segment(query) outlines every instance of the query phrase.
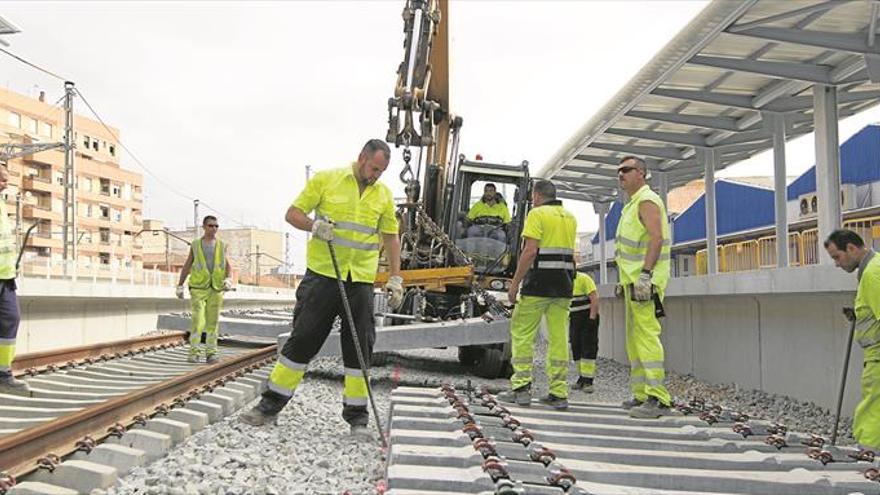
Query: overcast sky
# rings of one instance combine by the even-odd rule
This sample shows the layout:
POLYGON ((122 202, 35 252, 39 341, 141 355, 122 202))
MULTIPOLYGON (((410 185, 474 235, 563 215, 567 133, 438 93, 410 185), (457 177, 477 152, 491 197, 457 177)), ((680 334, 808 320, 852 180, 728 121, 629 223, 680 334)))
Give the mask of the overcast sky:
MULTIPOLYGON (((177 228, 192 224, 192 196, 218 209, 222 228, 244 224, 286 231, 283 213, 304 184, 306 163, 316 170, 340 166, 354 159, 365 139, 386 135, 388 98, 392 95, 395 71, 403 56, 402 0, 346 2, 3 2, 0 14, 23 31, 7 38, 11 51, 74 81, 105 120, 121 129, 121 137, 159 181, 123 154, 122 165, 145 174, 145 218, 158 218, 177 228)), ((708 2, 702 1, 453 1, 449 11, 452 110, 465 118, 460 150, 470 157, 479 152, 487 161, 513 163, 528 160, 536 173, 552 154, 708 2)), ((15 91, 34 94, 41 88, 51 103, 63 93, 62 83, 0 54, 0 83, 15 91)), ((813 164, 812 137, 804 137, 789 146, 789 174, 798 174, 813 164)), ((719 175, 771 175, 772 160, 766 154, 719 175)), ((880 116, 875 108, 841 123, 841 141, 880 116)), ((582 230, 594 230, 598 222, 587 204, 574 204, 582 230)), ((397 176, 403 161, 396 150, 384 181, 402 195, 397 176)), ((297 271, 302 271, 305 233, 293 233, 292 255, 297 271)), ((81 103, 76 112, 88 114, 81 103)))

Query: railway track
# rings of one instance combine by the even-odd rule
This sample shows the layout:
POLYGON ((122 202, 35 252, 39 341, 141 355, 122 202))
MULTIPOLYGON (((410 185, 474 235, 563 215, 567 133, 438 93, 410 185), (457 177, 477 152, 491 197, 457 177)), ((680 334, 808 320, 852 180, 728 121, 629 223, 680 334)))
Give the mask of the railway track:
POLYGON ((632 419, 622 408, 605 404, 575 403, 565 412, 534 403, 530 408, 498 403, 487 391, 460 391, 448 386, 441 389, 433 388, 403 387, 393 391, 387 476, 387 495, 450 495, 458 493, 499 494, 691 495, 704 494, 723 495, 843 495, 880 493, 880 484, 873 453, 830 447, 821 438, 789 432, 782 425, 751 420, 737 413, 694 401, 683 408, 690 414, 656 421, 632 419))
POLYGON ((262 388, 269 371, 260 369, 273 361, 278 346, 272 345, 256 347, 238 342, 221 342, 218 363, 188 363, 182 332, 104 344, 23 355, 17 360, 17 374, 27 381, 32 389, 29 397, 0 394, 0 493, 86 493, 95 488, 106 488, 129 469, 159 457, 174 444, 255 398, 262 388))

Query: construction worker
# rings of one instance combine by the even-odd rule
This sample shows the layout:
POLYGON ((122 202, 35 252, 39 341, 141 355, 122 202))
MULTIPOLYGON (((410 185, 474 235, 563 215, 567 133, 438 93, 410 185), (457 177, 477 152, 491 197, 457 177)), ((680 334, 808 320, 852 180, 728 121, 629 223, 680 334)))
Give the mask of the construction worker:
POLYGON ((217 236, 219 224, 215 216, 209 215, 204 217, 203 224, 204 235, 192 243, 186 260, 182 268, 176 292, 177 298, 184 299, 184 284, 188 275, 192 311, 188 362, 196 363, 200 355, 205 354, 207 364, 217 362, 218 321, 223 299, 223 293, 233 288, 233 267, 229 260, 227 246, 217 236), (205 349, 201 349, 202 332, 205 334, 205 349))
POLYGON ((395 208, 391 190, 377 180, 389 165, 390 151, 386 143, 377 138, 366 143, 355 162, 346 167, 318 172, 309 182, 287 211, 286 220, 296 228, 313 233, 307 249, 307 271, 296 292, 293 329, 269 378, 268 387, 258 405, 240 417, 243 422, 256 426, 275 422, 277 415, 291 398, 304 375, 308 364, 321 348, 330 332, 336 317, 341 317, 342 327, 340 341, 345 372, 342 417, 350 426, 353 434, 361 435, 368 434, 368 386, 354 345, 360 347, 365 366, 369 367, 375 336, 373 313, 373 286, 378 267, 380 237, 388 257, 390 275, 385 287, 390 293, 389 305, 397 309, 402 303, 404 292, 400 268, 400 246, 395 208), (356 329, 351 329, 345 313, 332 257, 328 245, 329 241, 333 243, 340 272, 356 329), (313 211, 317 211, 317 219, 313 220, 307 216, 313 211), (357 333, 357 344, 352 337, 352 331, 357 333))
POLYGON ((467 230, 467 237, 488 237, 506 243, 506 235, 505 226, 509 224, 511 219, 508 208, 497 191, 494 183, 487 183, 484 187, 484 193, 480 200, 475 203, 468 212, 467 218, 472 224, 467 230))
POLYGON ((623 407, 630 410, 630 417, 653 419, 677 413, 671 408, 671 396, 665 387, 664 350, 660 340, 661 326, 658 318, 663 315, 662 300, 670 274, 670 233, 665 207, 659 196, 646 185, 647 167, 645 161, 638 157, 626 156, 621 160, 617 170, 619 183, 629 198, 622 211, 616 234, 616 261, 624 295, 626 336, 626 349, 631 368, 631 387, 633 398, 623 403, 623 407))
POLYGON ((596 285, 592 278, 587 274, 582 272, 577 272, 574 283, 570 309, 569 336, 573 361, 577 364, 578 374, 578 380, 571 388, 592 394, 596 368, 596 359, 598 351, 599 301, 596 285))
MULTIPOLYGON (((5 200, 0 196, 0 394, 11 394, 28 396, 30 391, 27 383, 14 377, 12 371, 12 363, 14 359, 16 338, 20 321, 20 315, 16 292, 16 268, 17 248, 13 228, 13 224, 8 217, 5 200)), ((4 191, 8 185, 9 172, 5 166, 0 166, 0 192, 4 191)))
POLYGON ((575 217, 562 206, 562 202, 556 199, 556 188, 551 181, 539 180, 533 185, 532 198, 534 207, 528 214, 523 230, 524 245, 508 293, 509 301, 515 302, 522 282, 522 294, 514 310, 511 325, 511 345, 513 374, 511 378, 511 390, 498 395, 499 400, 525 406, 530 405, 534 346, 535 339, 541 319, 546 316, 548 339, 548 353, 546 363, 550 393, 540 401, 557 409, 567 409, 568 385, 567 381, 569 357, 566 331, 575 275, 574 253, 577 225, 575 217))
POLYGON ((854 304, 856 320, 854 338, 863 349, 864 361, 861 380, 862 396, 853 416, 853 435, 861 447, 880 453, 880 259, 874 250, 866 247, 862 238, 854 231, 843 229, 833 231, 824 242, 824 247, 837 266, 850 273, 857 270, 858 286, 854 304))

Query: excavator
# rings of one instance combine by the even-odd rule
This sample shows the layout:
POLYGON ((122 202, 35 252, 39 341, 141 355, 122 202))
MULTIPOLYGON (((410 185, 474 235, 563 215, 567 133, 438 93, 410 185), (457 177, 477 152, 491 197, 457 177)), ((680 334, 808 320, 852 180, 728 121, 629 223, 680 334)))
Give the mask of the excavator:
MULTIPOLYGON (((528 161, 515 165, 485 162, 479 155, 471 161, 458 151, 464 119, 451 111, 449 95, 449 63, 448 0, 406 0, 402 15, 404 23, 404 57, 398 68, 393 95, 388 101, 388 127, 386 141, 401 149, 404 166, 398 177, 403 183, 406 197, 397 205, 401 228, 401 269, 407 291, 404 306, 395 313, 381 313, 392 325, 412 322, 438 322, 482 316, 485 320, 510 319, 510 310, 499 298, 505 298, 521 249, 520 236, 531 202, 528 161), (509 223, 503 224, 493 217, 486 218, 480 233, 503 228, 504 236, 469 236, 467 213, 473 200, 488 183, 513 191, 508 208, 512 210, 509 223)), ((509 376, 509 342, 498 342, 490 344, 459 346, 458 355, 461 364, 473 366, 478 375, 491 378, 509 376)), ((380 272, 376 284, 384 284, 388 273, 380 272)))

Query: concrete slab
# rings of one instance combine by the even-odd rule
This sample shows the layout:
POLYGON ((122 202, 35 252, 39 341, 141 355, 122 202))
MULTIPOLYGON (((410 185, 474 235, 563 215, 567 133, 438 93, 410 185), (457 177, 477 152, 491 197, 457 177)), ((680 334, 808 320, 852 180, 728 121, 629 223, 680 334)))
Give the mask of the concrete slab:
POLYGON ((155 417, 147 421, 143 428, 147 430, 167 435, 171 438, 173 443, 176 444, 191 436, 192 431, 188 423, 161 417, 155 417))
POLYGON ((196 399, 186 401, 186 405, 182 409, 187 409, 206 414, 208 417, 209 423, 213 423, 222 417, 224 413, 223 405, 217 403, 196 399))
POLYGON ((182 408, 174 408, 165 417, 173 420, 182 422, 189 425, 193 433, 202 429, 208 425, 210 421, 208 414, 190 409, 182 408))
POLYGON ((163 456, 172 446, 172 440, 170 436, 152 431, 141 429, 128 430, 122 437, 109 437, 106 442, 113 444, 117 444, 144 451, 147 457, 147 461, 151 462, 163 456))
POLYGON ((26 407, 7 405, 0 405, 0 422, 4 418, 28 418, 32 419, 39 418, 50 418, 59 416, 65 414, 70 414, 83 408, 48 408, 26 407))
POLYGON ((15 485, 14 487, 7 491, 8 495, 76 495, 79 493, 75 490, 46 483, 33 481, 28 481, 15 485))
POLYGON ((228 382, 223 387, 228 389, 233 390, 242 394, 244 402, 248 402, 253 399, 257 396, 259 392, 259 388, 248 384, 232 382, 228 382))
POLYGON ((227 386, 223 386, 214 389, 213 393, 222 396, 232 399, 234 403, 233 410, 237 409, 245 403, 247 399, 245 393, 239 390, 234 389, 227 386))
POLYGON ((115 484, 117 477, 117 470, 110 466, 82 460, 67 460, 58 465, 53 472, 42 470, 33 475, 34 481, 36 481, 68 488, 80 493, 89 493, 95 489, 105 489, 115 484))
POLYGON ((199 400, 219 405, 223 408, 223 415, 228 415, 235 411, 237 406, 236 400, 229 396, 223 394, 219 394, 215 391, 207 394, 201 394, 199 400))
POLYGON ((118 475, 121 476, 129 472, 132 468, 144 465, 147 461, 147 454, 142 450, 133 448, 118 444, 102 443, 97 446, 89 453, 81 452, 77 452, 70 457, 74 460, 83 460, 114 467, 117 471, 118 475))

